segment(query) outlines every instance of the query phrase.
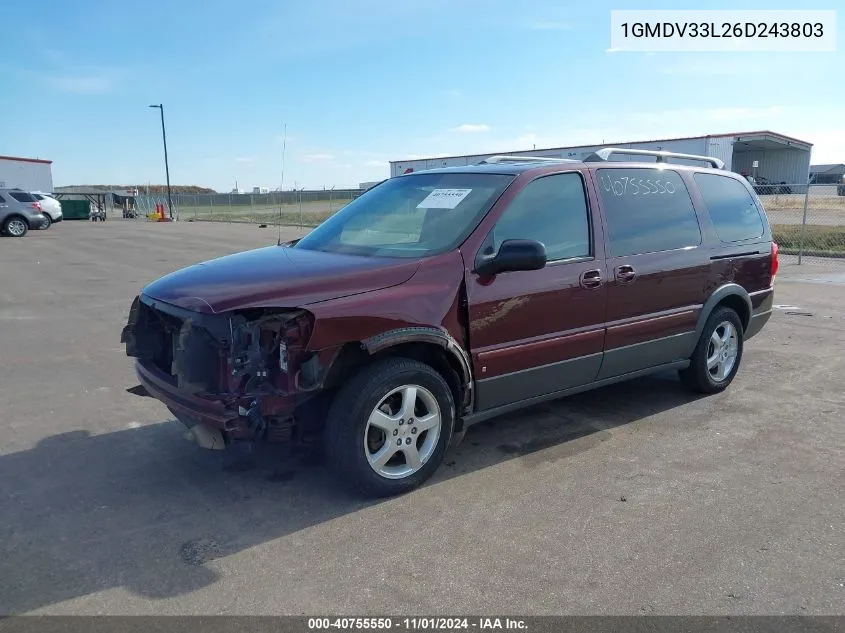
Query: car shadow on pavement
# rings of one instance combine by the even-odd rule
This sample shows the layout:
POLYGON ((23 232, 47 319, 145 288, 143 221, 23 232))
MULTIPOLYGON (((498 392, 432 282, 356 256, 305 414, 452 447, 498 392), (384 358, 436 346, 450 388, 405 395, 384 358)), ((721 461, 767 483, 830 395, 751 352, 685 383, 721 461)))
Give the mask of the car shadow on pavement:
MULTIPOLYGON (((236 445, 235 450, 205 451, 181 439, 181 426, 173 420, 100 435, 77 431, 48 437, 30 450, 0 456, 0 534, 0 614, 18 614, 114 588, 123 588, 151 600, 174 597, 209 586, 219 579, 217 559, 379 503, 358 498, 340 488, 321 462, 320 455, 279 446, 236 445)), ((558 460, 588 450, 617 427, 688 404, 695 399, 672 375, 645 378, 560 400, 472 426, 461 445, 451 450, 429 485, 438 485, 453 478, 514 459, 543 461, 550 450, 558 460)))

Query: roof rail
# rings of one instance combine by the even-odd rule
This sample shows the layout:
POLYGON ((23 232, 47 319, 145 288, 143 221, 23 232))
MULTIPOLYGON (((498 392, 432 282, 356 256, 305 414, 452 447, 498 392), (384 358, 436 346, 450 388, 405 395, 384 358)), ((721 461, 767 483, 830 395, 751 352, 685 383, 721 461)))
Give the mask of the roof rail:
POLYGON ((584 162, 610 161, 610 155, 617 154, 651 156, 655 156, 658 162, 667 162, 665 158, 676 158, 690 160, 696 160, 706 162, 716 169, 724 169, 724 162, 718 158, 700 155, 689 154, 661 151, 607 147, 599 150, 584 159, 584 162))
POLYGON ((568 159, 548 157, 527 156, 495 155, 481 161, 476 164, 494 164, 510 162, 564 162, 569 163, 578 161, 568 159))

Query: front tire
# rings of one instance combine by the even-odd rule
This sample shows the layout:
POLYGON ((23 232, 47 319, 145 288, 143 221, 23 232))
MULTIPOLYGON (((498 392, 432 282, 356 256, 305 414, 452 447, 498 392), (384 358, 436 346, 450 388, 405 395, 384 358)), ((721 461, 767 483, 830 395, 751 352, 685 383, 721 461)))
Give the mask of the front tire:
POLYGON ((426 364, 406 358, 388 358, 369 365, 343 385, 335 397, 328 414, 324 440, 329 465, 346 485, 368 496, 383 497, 405 493, 419 486, 437 470, 449 445, 454 428, 455 408, 451 390, 442 376, 426 364))
POLYGON ((715 310, 708 319, 690 361, 689 367, 680 371, 679 375, 683 383, 693 391, 704 394, 713 394, 725 390, 733 380, 739 368, 743 352, 744 329, 741 320, 735 311, 725 306, 715 310))

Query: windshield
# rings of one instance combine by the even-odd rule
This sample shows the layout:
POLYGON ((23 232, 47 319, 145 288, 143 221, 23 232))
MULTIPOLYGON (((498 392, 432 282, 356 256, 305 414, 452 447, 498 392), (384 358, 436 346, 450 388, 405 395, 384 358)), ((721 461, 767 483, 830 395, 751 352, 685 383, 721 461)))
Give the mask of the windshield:
POLYGON ((296 244, 294 248, 370 256, 414 258, 437 254, 453 249, 467 237, 501 194, 514 179, 513 175, 458 173, 421 174, 392 178, 369 190, 319 226, 296 244))

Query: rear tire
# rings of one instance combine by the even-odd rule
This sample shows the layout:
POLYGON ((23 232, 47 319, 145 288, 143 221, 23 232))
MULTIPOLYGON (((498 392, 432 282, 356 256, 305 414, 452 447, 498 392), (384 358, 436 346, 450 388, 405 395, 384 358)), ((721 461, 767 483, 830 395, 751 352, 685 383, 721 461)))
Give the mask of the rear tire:
POLYGON ((402 358, 386 358, 364 368, 340 388, 331 405, 327 419, 324 439, 328 464, 344 484, 356 491, 372 497, 384 497, 405 493, 419 486, 437 470, 450 443, 454 426, 455 408, 451 390, 443 377, 428 365, 414 360, 402 358))
POLYGON ((28 224, 26 220, 19 216, 9 216, 4 222, 2 226, 2 233, 12 237, 23 237, 28 231, 28 224))
POLYGON ((735 311, 726 307, 719 307, 711 314, 707 321, 691 358, 689 367, 679 371, 679 375, 683 383, 694 392, 705 394, 713 394, 725 390, 733 380, 740 366, 743 350, 744 329, 741 320, 735 311))
POLYGON ((45 213, 44 215, 46 222, 40 229, 45 230, 49 229, 52 225, 52 219, 49 215, 45 213))

